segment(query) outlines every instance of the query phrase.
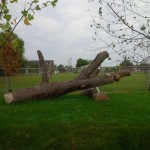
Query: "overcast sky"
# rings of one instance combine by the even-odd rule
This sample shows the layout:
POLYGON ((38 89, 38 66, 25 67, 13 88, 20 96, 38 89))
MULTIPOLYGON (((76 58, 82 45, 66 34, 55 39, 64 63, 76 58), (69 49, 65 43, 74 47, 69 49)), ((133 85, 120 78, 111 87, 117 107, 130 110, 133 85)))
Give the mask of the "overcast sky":
MULTIPOLYGON (((98 0, 93 3, 89 3, 88 0, 59 0, 55 8, 51 7, 46 8, 41 11, 36 12, 34 21, 32 21, 30 26, 26 26, 22 21, 16 28, 15 33, 24 40, 25 44, 25 57, 29 60, 38 60, 37 50, 41 50, 44 56, 45 60, 53 60, 56 65, 62 64, 65 65, 69 65, 69 60, 71 60, 72 65, 75 66, 78 58, 81 58, 91 60, 95 57, 97 53, 103 51, 98 48, 108 45, 106 43, 112 42, 112 39, 108 36, 101 30, 99 34, 101 40, 97 41, 92 40, 95 30, 89 26, 93 23, 90 14, 87 10, 91 9, 93 14, 98 16, 98 9, 100 5, 98 0), (92 51, 96 49, 96 51, 92 51)), ((119 50, 116 46, 114 51, 113 49, 109 49, 111 60, 106 59, 102 65, 103 66, 114 66, 118 64, 123 60, 118 56, 115 51, 119 50)), ((9 8, 16 17, 20 11, 24 9, 24 0, 23 0, 16 4, 9 8)), ((149 7, 140 5, 140 3, 137 4, 144 10, 149 9, 149 7)), ((105 14, 104 14, 106 19, 112 20, 105 14)), ((132 14, 130 19, 129 19, 132 23, 133 19, 132 14)), ((109 50, 106 48, 102 50, 109 50)), ((143 23, 141 20, 141 25, 143 23)), ((43 2, 44 0, 39 1, 43 2)))
MULTIPOLYGON (((55 8, 49 7, 35 14, 35 20, 31 22, 32 26, 27 26, 22 23, 21 22, 14 32, 25 41, 25 57, 29 60, 36 60, 38 59, 36 51, 41 50, 46 60, 54 60, 55 64, 60 65, 58 64, 68 65, 70 59, 72 60, 72 64, 74 67, 78 58, 88 59, 92 59, 96 56, 95 52, 90 51, 90 47, 94 46, 95 43, 92 38, 94 32, 92 28, 90 27, 91 23, 91 19, 89 13, 86 11, 91 7, 87 0, 59 0, 55 8)), ((14 14, 22 7, 19 3, 15 10, 13 7, 14 14)), ((108 66, 108 62, 106 59, 106 63, 108 66)))

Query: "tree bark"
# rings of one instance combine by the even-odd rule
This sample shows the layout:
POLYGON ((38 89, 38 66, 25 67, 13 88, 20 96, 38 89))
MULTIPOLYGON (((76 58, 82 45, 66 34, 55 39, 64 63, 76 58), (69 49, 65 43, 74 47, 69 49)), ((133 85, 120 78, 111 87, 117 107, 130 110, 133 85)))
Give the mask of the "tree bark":
POLYGON ((103 77, 99 77, 88 79, 76 81, 72 81, 56 83, 46 83, 46 82, 33 87, 29 88, 22 89, 8 93, 4 95, 6 103, 11 103, 19 101, 35 100, 42 99, 42 100, 50 98, 58 97, 68 93, 71 92, 79 90, 87 89, 88 88, 100 86, 113 83, 115 80, 116 82, 116 76, 119 76, 119 78, 130 75, 130 72, 128 71, 122 71, 115 74, 113 74, 109 76, 104 75, 103 77))
POLYGON ((50 76, 50 68, 45 62, 43 55, 39 49, 37 52, 39 58, 40 66, 42 70, 42 83, 47 82, 49 82, 50 76))
POLYGON ((109 57, 109 55, 107 51, 102 51, 104 52, 100 52, 99 55, 98 53, 96 57, 87 68, 83 69, 79 75, 80 76, 78 76, 73 80, 77 80, 75 81, 80 80, 86 79, 90 77, 90 75, 92 75, 94 71, 98 69, 98 68, 104 60, 108 57, 109 57))
POLYGON ((65 82, 55 83, 49 83, 48 71, 47 70, 42 53, 39 51, 38 50, 38 54, 40 62, 42 66, 42 83, 33 87, 29 88, 22 89, 10 92, 4 95, 5 101, 7 103, 12 103, 20 101, 38 100, 40 99, 42 100, 51 98, 58 97, 73 91, 82 90, 90 88, 104 85, 112 83, 114 83, 114 81, 119 81, 120 78, 125 76, 129 76, 130 74, 130 72, 125 70, 126 71, 121 71, 116 73, 108 74, 106 74, 100 77, 95 77, 98 72, 98 68, 103 61, 109 56, 108 52, 104 51, 104 52, 99 53, 89 66, 85 69, 73 80, 65 82))
MULTIPOLYGON (((99 87, 94 87, 96 88, 89 88, 81 91, 81 94, 91 97, 93 97, 93 94, 96 93, 97 93, 97 88, 99 87)), ((100 70, 98 69, 97 69, 92 73, 94 74, 91 74, 89 78, 94 78, 99 74, 100 70)))

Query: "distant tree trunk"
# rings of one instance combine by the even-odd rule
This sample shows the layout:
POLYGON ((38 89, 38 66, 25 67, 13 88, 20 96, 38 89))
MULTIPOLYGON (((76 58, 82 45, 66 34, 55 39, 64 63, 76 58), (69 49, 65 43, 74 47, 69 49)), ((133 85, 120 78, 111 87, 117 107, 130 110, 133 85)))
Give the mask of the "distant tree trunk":
MULTIPOLYGON (((46 75, 44 78, 42 74, 42 83, 33 87, 29 88, 22 89, 7 93, 4 96, 6 103, 11 103, 21 101, 36 100, 40 99, 42 100, 55 97, 58 97, 73 91, 82 90, 94 87, 105 85, 107 84, 114 83, 114 81, 117 81, 122 77, 131 75, 129 71, 121 71, 116 73, 108 74, 104 75, 100 77, 89 77, 92 76, 93 72, 96 72, 99 65, 110 55, 106 52, 102 52, 100 53, 99 53, 89 66, 80 73, 78 77, 77 77, 73 80, 65 82, 55 83, 50 83, 48 82, 48 78, 46 75)), ((45 59, 43 58, 38 58, 43 61, 45 59)), ((43 73, 44 71, 44 74, 46 69, 42 72, 43 73)))

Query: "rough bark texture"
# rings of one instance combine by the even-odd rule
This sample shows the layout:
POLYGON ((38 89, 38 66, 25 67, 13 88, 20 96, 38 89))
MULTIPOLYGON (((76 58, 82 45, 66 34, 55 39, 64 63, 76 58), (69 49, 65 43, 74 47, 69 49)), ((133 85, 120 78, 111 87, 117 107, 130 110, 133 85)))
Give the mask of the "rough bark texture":
MULTIPOLYGON (((116 80, 115 79, 114 73, 112 76, 108 76, 98 77, 90 79, 81 80, 77 81, 71 81, 59 83, 46 83, 46 82, 36 86, 29 88, 21 89, 4 95, 6 103, 16 102, 19 101, 34 100, 51 98, 61 96, 70 92, 86 89, 88 88, 100 86, 112 83, 116 80)), ((122 71, 124 72, 118 72, 118 74, 120 77, 129 76, 131 72, 127 71, 122 71)))
POLYGON ((49 82, 50 76, 50 67, 46 64, 43 56, 40 50, 37 51, 37 52, 39 59, 40 65, 42 69, 42 83, 47 82, 49 82))
POLYGON ((73 80, 81 80, 89 78, 91 74, 93 74, 94 71, 98 69, 98 68, 104 60, 108 57, 109 57, 109 55, 107 51, 102 51, 104 52, 100 52, 99 55, 98 53, 96 57, 87 68, 83 69, 79 75, 80 76, 78 76, 73 80))
MULTIPOLYGON (((48 82, 49 78, 46 76, 45 75, 42 79, 43 83, 40 84, 33 87, 29 88, 22 89, 7 93, 4 96, 6 103, 12 103, 20 101, 36 100, 40 99, 42 100, 55 97, 61 96, 70 92, 76 91, 78 90, 82 90, 90 88, 104 85, 112 83, 115 81, 117 81, 122 77, 131 75, 129 71, 121 71, 117 73, 107 74, 100 77, 95 77, 94 73, 95 74, 97 73, 97 69, 99 66, 109 55, 106 51, 99 53, 89 66, 80 73, 78 77, 77 77, 73 80, 66 82, 54 83, 50 83, 48 82), (91 75, 91 79, 90 77, 91 75)), ((40 61, 44 64, 42 71, 45 73, 47 73, 46 65, 43 63, 44 59, 42 55, 38 51, 40 61)))
MULTIPOLYGON (((89 88, 81 91, 81 94, 91 97, 93 97, 93 94, 98 92, 96 87, 94 88, 89 88)), ((94 78, 99 74, 100 70, 98 69, 97 69, 93 72, 94 73, 90 75, 89 78, 94 78)))

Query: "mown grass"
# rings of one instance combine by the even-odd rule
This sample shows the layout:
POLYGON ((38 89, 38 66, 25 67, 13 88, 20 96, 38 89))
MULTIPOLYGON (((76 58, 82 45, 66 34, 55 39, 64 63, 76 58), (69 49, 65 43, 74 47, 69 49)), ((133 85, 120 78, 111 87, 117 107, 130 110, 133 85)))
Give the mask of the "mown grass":
POLYGON ((108 150, 115 149, 120 150, 124 149, 139 150, 148 150, 150 147, 149 143, 150 137, 150 92, 134 92, 132 93, 109 93, 108 95, 110 99, 109 101, 95 102, 91 99, 82 95, 76 94, 69 94, 56 99, 39 101, 35 101, 19 103, 8 105, 1 100, 0 103, 0 149, 13 149, 18 150, 35 149, 39 150, 56 149, 101 149, 108 150))
MULTIPOLYGON (((100 88, 102 90, 100 91, 109 92, 127 91, 147 91, 148 89, 148 74, 146 73, 132 73, 132 75, 127 77, 121 78, 119 82, 116 82, 113 84, 106 85, 100 88)), ((10 89, 14 90, 17 89, 24 87, 29 87, 40 83, 41 81, 41 76, 39 75, 26 75, 22 76, 15 76, 10 78, 10 89)), ((71 73, 62 73, 58 74, 53 74, 52 77, 51 81, 54 82, 58 82, 70 80, 77 76, 77 74, 71 73)), ((4 77, 0 77, 0 91, 2 91, 6 92, 8 88, 8 86, 6 83, 6 78, 4 77)))
POLYGON ((102 89, 103 90, 109 92, 125 91, 147 91, 148 89, 148 74, 146 73, 132 73, 131 76, 125 77, 120 79, 120 81, 115 83, 116 84, 111 84, 103 86, 102 89))
MULTIPOLYGON (((33 86, 37 84, 41 83, 41 75, 35 74, 31 75, 33 74, 29 75, 23 75, 10 77, 10 88, 13 90, 25 87, 28 87, 33 86)), ((53 74, 52 77, 51 81, 53 82, 57 82, 70 80, 74 78, 76 75, 77 77, 77 74, 69 73, 61 73, 57 74, 53 74)), ((3 89, 8 88, 8 81, 9 79, 5 77, 0 77, 0 92, 3 89)))
MULTIPOLYGON (((115 91, 111 88, 121 89, 121 85, 127 87, 125 91, 130 91, 130 92, 116 93, 108 93, 109 101, 95 102, 90 98, 79 94, 68 94, 61 97, 49 100, 34 101, 11 104, 7 105, 4 101, 2 92, 0 92, 0 150, 61 150, 76 150, 98 150, 96 149, 104 150, 149 150, 150 148, 150 93, 148 92, 131 92, 133 89, 144 89, 141 84, 144 82, 142 74, 139 75, 133 75, 130 77, 123 78, 120 82, 110 85, 108 85, 108 89, 103 88, 103 90, 110 91, 115 91), (133 84, 133 80, 136 80, 137 85, 133 84)), ((12 85, 15 85, 15 89, 34 85, 41 82, 40 76, 23 76, 21 77, 14 77, 11 81, 12 85)), ((76 75, 73 74, 59 74, 59 76, 53 76, 52 81, 63 81, 71 79, 76 75)), ((4 79, 1 79, 2 82, 4 79)))

